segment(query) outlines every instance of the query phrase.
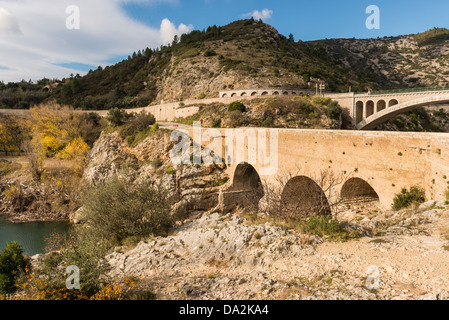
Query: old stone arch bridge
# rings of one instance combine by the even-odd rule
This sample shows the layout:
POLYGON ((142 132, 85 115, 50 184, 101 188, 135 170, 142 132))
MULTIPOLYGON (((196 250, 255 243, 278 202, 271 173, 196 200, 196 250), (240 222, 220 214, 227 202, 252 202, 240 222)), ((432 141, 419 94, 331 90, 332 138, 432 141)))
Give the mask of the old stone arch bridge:
POLYGON ((449 185, 449 134, 441 133, 420 133, 320 130, 272 129, 247 128, 231 129, 208 129, 202 128, 203 138, 201 145, 210 145, 212 141, 221 141, 222 155, 229 154, 232 160, 226 169, 231 179, 230 186, 222 190, 220 197, 223 208, 231 208, 237 205, 245 207, 254 207, 266 201, 269 186, 280 186, 279 181, 284 180, 282 195, 289 202, 297 206, 310 202, 329 203, 340 197, 349 201, 377 201, 380 207, 384 209, 391 208, 394 196, 403 189, 416 185, 422 187, 425 191, 427 199, 444 199, 449 185), (269 161, 260 156, 261 145, 268 147, 265 151, 269 161), (336 178, 333 183, 330 179, 331 175, 336 178), (255 131, 257 139, 253 137, 255 131))
MULTIPOLYGON (((420 89, 383 91, 376 93, 362 93, 324 94, 324 96, 329 97, 338 102, 343 108, 347 116, 351 119, 354 126, 359 130, 369 130, 374 128, 378 125, 391 119, 402 113, 424 106, 449 102, 449 89, 441 88, 438 89, 426 88, 420 89)), ((313 94, 310 90, 257 89, 258 90, 243 90, 223 91, 219 93, 220 98, 239 98, 265 96, 296 96, 304 93, 313 94)))

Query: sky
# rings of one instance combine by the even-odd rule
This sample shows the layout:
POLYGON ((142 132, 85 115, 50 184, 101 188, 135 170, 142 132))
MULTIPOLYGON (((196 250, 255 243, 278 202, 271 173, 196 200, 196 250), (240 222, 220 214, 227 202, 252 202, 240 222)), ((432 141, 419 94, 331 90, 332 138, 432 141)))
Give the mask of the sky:
POLYGON ((253 17, 271 25, 287 37, 291 32, 297 40, 309 41, 330 38, 370 38, 402 35, 422 32, 435 27, 449 28, 449 0, 419 0, 323 0, 319 1, 289 0, 270 1, 266 0, 0 0, 0 81, 38 80, 44 78, 61 79, 77 73, 83 75, 90 69, 117 63, 136 51, 147 47, 154 48, 172 41, 174 36, 215 25, 225 25, 236 20, 253 17), (377 7, 379 12, 366 9, 373 5, 377 7), (367 27, 378 21, 376 28, 367 27))

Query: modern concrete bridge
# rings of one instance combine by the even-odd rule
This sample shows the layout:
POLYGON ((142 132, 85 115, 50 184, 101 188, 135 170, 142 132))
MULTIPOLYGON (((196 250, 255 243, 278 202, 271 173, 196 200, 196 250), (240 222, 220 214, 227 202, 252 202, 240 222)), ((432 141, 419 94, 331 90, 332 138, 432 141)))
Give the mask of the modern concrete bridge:
MULTIPOLYGON (((339 103, 345 111, 346 115, 350 117, 355 128, 359 130, 369 130, 374 128, 378 125, 391 119, 402 113, 424 106, 449 102, 449 88, 417 88, 417 89, 385 91, 369 93, 349 93, 335 94, 325 93, 324 96, 329 97, 339 103)), ((219 93, 219 98, 238 98, 243 99, 247 97, 280 96, 298 96, 306 93, 312 95, 316 93, 310 90, 280 89, 258 89, 223 91, 219 93)))

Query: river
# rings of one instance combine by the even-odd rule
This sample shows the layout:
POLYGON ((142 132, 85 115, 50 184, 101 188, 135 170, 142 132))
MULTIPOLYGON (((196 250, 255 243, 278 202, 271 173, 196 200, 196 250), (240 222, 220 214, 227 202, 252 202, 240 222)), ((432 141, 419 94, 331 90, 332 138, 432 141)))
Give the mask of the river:
POLYGON ((16 224, 11 223, 0 217, 0 250, 4 249, 7 243, 14 241, 18 242, 22 247, 25 253, 30 256, 43 253, 45 248, 45 239, 55 233, 63 234, 67 234, 70 228, 70 222, 36 222, 16 224))

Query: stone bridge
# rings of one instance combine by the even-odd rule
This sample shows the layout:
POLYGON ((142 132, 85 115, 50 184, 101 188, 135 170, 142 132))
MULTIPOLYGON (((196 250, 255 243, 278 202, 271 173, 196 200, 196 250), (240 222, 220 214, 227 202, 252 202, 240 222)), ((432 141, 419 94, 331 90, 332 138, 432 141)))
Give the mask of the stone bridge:
POLYGON ((392 132, 312 130, 238 128, 240 129, 202 129, 202 146, 211 145, 213 141, 221 141, 223 159, 232 159, 226 170, 231 178, 230 186, 220 195, 223 208, 231 208, 236 206, 251 207, 266 203, 268 193, 281 187, 282 197, 296 207, 312 203, 332 203, 339 198, 349 201, 377 201, 380 208, 385 209, 391 208, 394 196, 404 188, 409 188, 416 185, 424 189, 427 199, 445 199, 449 184, 449 134, 441 133, 414 133, 392 132), (269 151, 260 152, 264 144, 269 151), (268 160, 263 156, 269 154, 268 160))

